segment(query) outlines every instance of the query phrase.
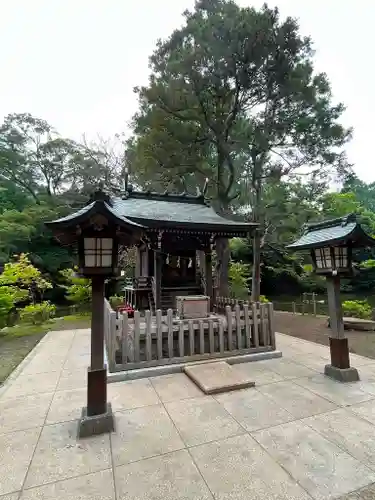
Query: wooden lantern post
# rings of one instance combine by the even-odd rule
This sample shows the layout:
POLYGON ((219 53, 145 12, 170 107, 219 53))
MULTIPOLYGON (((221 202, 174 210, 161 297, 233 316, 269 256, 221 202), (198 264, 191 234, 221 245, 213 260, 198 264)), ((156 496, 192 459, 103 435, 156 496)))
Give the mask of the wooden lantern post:
POLYGON ((46 224, 53 232, 56 238, 63 244, 78 245, 79 266, 80 274, 91 279, 92 283, 91 353, 90 367, 88 369, 87 396, 87 405, 83 408, 78 427, 78 438, 114 431, 114 420, 111 405, 107 400, 107 369, 104 363, 104 319, 105 279, 117 275, 118 247, 119 243, 129 246, 140 239, 144 227, 116 213, 112 207, 110 197, 98 189, 94 194, 86 207, 69 216, 46 224))
POLYGON ((341 218, 307 225, 301 237, 287 248, 294 250, 310 250, 315 273, 326 277, 330 324, 331 332, 329 340, 331 363, 326 365, 324 372, 327 376, 342 382, 351 382, 359 380, 358 370, 350 366, 349 345, 344 331, 343 316, 340 295, 340 276, 352 276, 352 249, 370 246, 375 246, 375 240, 366 234, 358 222, 354 213, 341 218))

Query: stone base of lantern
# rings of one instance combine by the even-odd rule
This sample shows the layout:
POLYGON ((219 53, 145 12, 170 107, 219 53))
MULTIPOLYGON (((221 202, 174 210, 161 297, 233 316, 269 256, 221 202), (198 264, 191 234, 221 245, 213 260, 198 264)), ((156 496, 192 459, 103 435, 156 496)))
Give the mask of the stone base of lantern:
POLYGON ((96 435, 98 435, 110 432, 114 432, 115 428, 115 424, 114 417, 112 410, 111 403, 107 403, 106 412, 102 414, 90 416, 87 415, 87 409, 85 406, 82 410, 82 414, 78 424, 78 438, 84 438, 96 435))
POLYGON ((324 371, 325 375, 335 380, 342 382, 354 382, 359 380, 359 375, 357 369, 350 366, 348 339, 346 338, 334 338, 330 337, 329 339, 331 359, 331 364, 326 365, 324 371))
POLYGON ((360 380, 358 372, 356 368, 351 367, 343 369, 335 367, 331 365, 326 365, 324 370, 324 374, 329 377, 337 381, 342 382, 355 382, 360 380))

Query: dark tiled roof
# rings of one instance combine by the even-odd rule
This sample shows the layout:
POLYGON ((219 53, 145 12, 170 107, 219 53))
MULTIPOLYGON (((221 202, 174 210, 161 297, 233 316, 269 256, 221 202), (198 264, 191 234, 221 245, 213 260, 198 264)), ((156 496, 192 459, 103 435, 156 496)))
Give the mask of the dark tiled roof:
POLYGON ((344 217, 307 225, 304 232, 300 238, 287 247, 293 250, 299 250, 315 248, 333 244, 357 243, 358 246, 375 245, 375 240, 365 233, 357 221, 355 214, 350 214, 344 217))
POLYGON ((94 201, 75 212, 67 216, 58 219, 51 222, 47 222, 46 224, 51 226, 56 224, 67 225, 74 221, 78 221, 88 215, 96 209, 96 204, 102 205, 105 211, 120 222, 126 225, 142 228, 143 226, 125 217, 116 211, 112 206, 105 202, 94 201))
POLYGON ((252 225, 248 223, 235 221, 224 217, 216 213, 212 207, 208 206, 197 198, 194 203, 191 199, 187 200, 183 198, 179 199, 176 197, 169 199, 152 198, 154 197, 138 198, 132 196, 126 199, 116 198, 112 200, 113 204, 113 209, 118 213, 147 226, 151 222, 157 223, 194 224, 220 227, 224 226, 235 229, 241 226, 246 226, 250 229, 252 225))
POLYGON ((116 197, 103 199, 104 193, 97 191, 98 201, 94 201, 76 212, 68 216, 49 223, 49 225, 61 225, 65 226, 74 223, 79 223, 80 219, 85 218, 91 212, 99 208, 119 221, 124 224, 138 226, 151 229, 181 229, 234 234, 245 234, 251 231, 257 224, 227 218, 217 213, 204 199, 203 195, 193 196, 184 194, 178 195, 163 193, 139 192, 130 190, 122 197, 116 197))
POLYGON ((61 223, 68 222, 74 219, 75 218, 80 217, 84 215, 94 208, 95 202, 93 202, 89 204, 67 216, 63 217, 60 218, 53 221, 55 223, 61 223))

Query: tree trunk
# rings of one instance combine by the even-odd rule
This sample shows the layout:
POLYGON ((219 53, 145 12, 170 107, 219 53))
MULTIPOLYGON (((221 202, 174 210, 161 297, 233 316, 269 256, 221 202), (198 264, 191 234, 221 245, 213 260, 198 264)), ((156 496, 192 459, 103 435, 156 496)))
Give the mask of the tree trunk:
POLYGON ((216 241, 216 245, 217 263, 216 265, 217 295, 223 297, 229 297, 229 285, 228 281, 229 269, 230 253, 229 242, 227 238, 218 238, 216 241))
MULTIPOLYGON (((253 259, 252 282, 252 291, 251 298, 253 302, 259 302, 260 298, 261 258, 262 234, 261 233, 262 229, 260 227, 254 232, 253 247, 253 259)), ((261 221, 262 186, 261 176, 262 168, 261 161, 254 158, 253 163, 253 177, 252 181, 253 195, 253 205, 252 209, 253 215, 253 222, 260 223, 261 221)))
POLYGON ((261 233, 258 228, 255 232, 253 242, 253 258, 252 281, 252 291, 251 298, 253 302, 259 302, 260 298, 260 281, 261 275, 260 271, 261 261, 261 233))

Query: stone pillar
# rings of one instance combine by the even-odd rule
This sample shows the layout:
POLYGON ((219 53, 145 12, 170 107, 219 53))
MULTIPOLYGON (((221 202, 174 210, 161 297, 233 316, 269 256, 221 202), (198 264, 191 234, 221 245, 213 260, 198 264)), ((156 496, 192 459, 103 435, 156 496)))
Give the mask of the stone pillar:
POLYGON ((104 362, 104 291, 105 282, 104 276, 94 276, 92 279, 92 308, 91 331, 91 364, 88 370, 87 395, 87 406, 82 409, 82 413, 78 428, 78 438, 114 431, 114 421, 110 403, 107 403, 107 371, 104 362))
POLYGON ((335 276, 327 276, 327 283, 328 303, 330 322, 331 334, 329 339, 331 359, 331 364, 325 366, 325 374, 330 377, 343 382, 351 382, 359 380, 359 376, 358 371, 350 366, 348 339, 345 336, 344 330, 342 309, 340 297, 340 279, 338 275, 335 276))

